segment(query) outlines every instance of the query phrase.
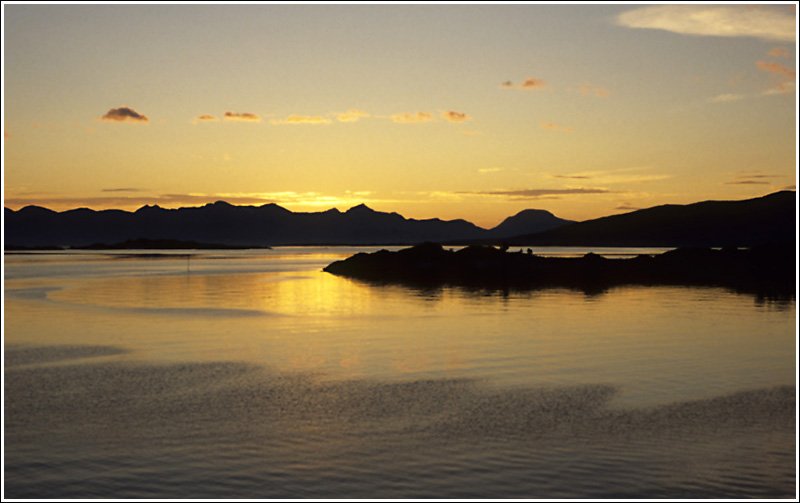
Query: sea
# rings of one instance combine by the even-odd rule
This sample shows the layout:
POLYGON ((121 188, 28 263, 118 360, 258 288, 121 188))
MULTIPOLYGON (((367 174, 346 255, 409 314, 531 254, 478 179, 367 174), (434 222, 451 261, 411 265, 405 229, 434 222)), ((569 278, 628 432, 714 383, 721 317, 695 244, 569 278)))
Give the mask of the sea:
MULTIPOLYGON (((404 498, 794 498, 797 493, 797 324, 795 298, 773 298, 712 287, 622 286, 591 292, 560 288, 509 290, 369 284, 323 272, 324 265, 376 247, 281 247, 267 250, 7 252, 4 256, 3 489, 4 498, 404 498)), ((591 249, 613 259, 662 249, 591 249)), ((541 248, 534 253, 577 257, 589 249, 541 248)))

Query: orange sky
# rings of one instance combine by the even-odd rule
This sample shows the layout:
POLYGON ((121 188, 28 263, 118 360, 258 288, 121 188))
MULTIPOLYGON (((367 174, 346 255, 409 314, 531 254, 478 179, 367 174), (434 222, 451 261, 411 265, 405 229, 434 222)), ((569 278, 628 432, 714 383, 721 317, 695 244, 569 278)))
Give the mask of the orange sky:
POLYGON ((796 13, 793 5, 752 6, 496 5, 238 5, 41 6, 4 4, 4 204, 15 209, 32 203, 60 210, 77 207, 134 209, 142 205, 192 206, 223 199, 238 205, 275 202, 295 211, 316 211, 360 204, 417 218, 463 218, 488 227, 525 208, 543 208, 565 218, 581 220, 658 204, 754 197, 796 185, 796 13))

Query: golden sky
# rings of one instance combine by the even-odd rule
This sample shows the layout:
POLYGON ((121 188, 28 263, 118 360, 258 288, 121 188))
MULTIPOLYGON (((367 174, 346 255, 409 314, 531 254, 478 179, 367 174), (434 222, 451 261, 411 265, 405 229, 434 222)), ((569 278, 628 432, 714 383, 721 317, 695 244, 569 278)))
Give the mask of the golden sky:
POLYGON ((661 204, 755 197, 796 185, 796 14, 794 5, 292 5, 21 5, 3 4, 4 56, 4 204, 14 209, 33 204, 60 210, 77 207, 134 209, 148 203, 168 207, 195 206, 221 199, 237 204, 277 203, 294 211, 342 210, 360 203, 413 218, 463 218, 488 227, 525 208, 547 209, 564 218, 581 220, 661 204))

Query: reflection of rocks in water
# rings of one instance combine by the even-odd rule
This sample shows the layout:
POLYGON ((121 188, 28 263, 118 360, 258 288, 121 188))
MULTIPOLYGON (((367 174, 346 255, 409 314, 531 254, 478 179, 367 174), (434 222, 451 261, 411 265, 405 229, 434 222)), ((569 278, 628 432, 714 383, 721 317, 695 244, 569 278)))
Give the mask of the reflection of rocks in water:
POLYGON ((794 389, 786 386, 640 409, 619 409, 608 406, 616 390, 608 385, 500 389, 467 379, 436 379, 405 382, 351 381, 327 382, 309 374, 276 373, 259 366, 237 363, 136 364, 128 362, 6 368, 6 484, 9 497, 39 496, 194 497, 300 497, 383 494, 398 497, 451 496, 456 497, 549 495, 554 497, 607 496, 617 494, 661 496, 786 495, 791 475, 779 471, 791 459, 795 411, 794 389), (730 481, 731 474, 748 483, 740 488, 730 481))
POLYGON ((793 298, 795 289, 795 248, 793 243, 757 246, 750 249, 727 249, 681 248, 653 256, 643 255, 628 259, 608 259, 590 252, 581 258, 543 257, 530 254, 512 253, 489 246, 470 246, 458 251, 445 250, 440 244, 427 243, 394 252, 383 250, 370 254, 360 253, 328 265, 324 270, 334 274, 380 284, 401 284, 421 288, 451 285, 476 289, 532 289, 554 287, 567 287, 583 291, 588 295, 599 295, 612 286, 629 284, 719 286, 757 295, 761 299, 788 300, 793 298))

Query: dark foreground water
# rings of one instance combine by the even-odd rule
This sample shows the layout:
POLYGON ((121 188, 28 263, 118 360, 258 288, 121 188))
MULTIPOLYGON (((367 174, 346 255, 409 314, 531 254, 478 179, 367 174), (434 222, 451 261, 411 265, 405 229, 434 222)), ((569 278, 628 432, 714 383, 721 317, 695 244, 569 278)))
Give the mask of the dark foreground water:
POLYGON ((511 292, 375 287, 321 273, 320 267, 354 250, 297 248, 255 252, 203 252, 190 258, 87 253, 6 255, 5 260, 5 433, 4 497, 207 498, 379 497, 383 498, 490 497, 546 498, 663 497, 701 498, 794 497, 796 489, 795 301, 761 299, 713 288, 629 287, 591 295, 569 290, 511 292))

